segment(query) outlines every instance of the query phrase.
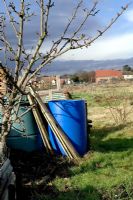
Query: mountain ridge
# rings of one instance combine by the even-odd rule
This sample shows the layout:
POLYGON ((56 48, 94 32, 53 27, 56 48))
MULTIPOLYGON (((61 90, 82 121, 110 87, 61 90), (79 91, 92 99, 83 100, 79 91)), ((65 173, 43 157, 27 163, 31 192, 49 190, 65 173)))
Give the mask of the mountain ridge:
POLYGON ((132 67, 133 67, 133 57, 125 59, 103 60, 75 60, 63 61, 57 60, 46 66, 43 71, 46 75, 57 75, 72 74, 76 73, 80 71, 91 71, 99 69, 123 69, 121 68, 125 65, 128 65, 132 67))

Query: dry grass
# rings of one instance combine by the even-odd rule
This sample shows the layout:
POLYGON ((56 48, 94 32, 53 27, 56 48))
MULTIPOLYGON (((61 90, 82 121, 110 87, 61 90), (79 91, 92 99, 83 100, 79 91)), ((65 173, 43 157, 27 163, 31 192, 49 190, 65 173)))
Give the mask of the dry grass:
POLYGON ((116 85, 112 84, 104 85, 98 85, 94 84, 90 85, 81 85, 73 86, 71 89, 74 98, 78 98, 79 99, 81 98, 86 100, 88 105, 88 118, 92 119, 95 123, 102 123, 108 124, 106 123, 113 124, 111 123, 120 124, 131 122, 133 121, 133 87, 128 83, 121 83, 116 85))

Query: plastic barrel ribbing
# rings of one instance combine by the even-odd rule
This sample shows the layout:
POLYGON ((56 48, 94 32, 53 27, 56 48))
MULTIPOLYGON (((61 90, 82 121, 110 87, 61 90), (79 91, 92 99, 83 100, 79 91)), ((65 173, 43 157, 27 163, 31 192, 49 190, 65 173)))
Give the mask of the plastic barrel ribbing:
MULTIPOLYGON (((87 151, 87 131, 86 114, 86 110, 85 101, 83 100, 56 100, 54 101, 49 101, 48 103, 49 109, 57 122, 60 126, 69 139, 72 143, 75 148, 80 155, 84 155, 87 151)), ((51 143, 54 149, 57 153, 61 153, 62 155, 66 155, 66 154, 63 150, 61 145, 56 137, 53 133, 49 127, 49 135, 51 143)))
POLYGON ((40 148, 40 142, 38 142, 38 136, 36 135, 29 135, 31 136, 18 137, 14 137, 10 136, 12 137, 9 136, 7 139, 7 146, 11 149, 21 150, 26 152, 30 152, 38 150, 40 150, 41 146, 40 148))

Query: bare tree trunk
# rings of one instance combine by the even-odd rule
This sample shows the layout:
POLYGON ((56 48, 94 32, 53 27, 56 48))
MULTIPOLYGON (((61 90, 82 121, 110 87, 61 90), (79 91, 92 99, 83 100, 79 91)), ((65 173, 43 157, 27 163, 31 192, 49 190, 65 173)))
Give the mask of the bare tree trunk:
POLYGON ((8 136, 9 131, 9 127, 10 127, 9 123, 10 119, 10 113, 8 113, 7 115, 6 113, 6 117, 4 114, 4 117, 2 121, 2 128, 0 140, 0 156, 1 162, 3 162, 7 156, 8 152, 7 154, 6 138, 7 134, 8 136))
POLYGON ((12 109, 10 106, 10 109, 8 108, 4 110, 2 122, 2 127, 0 141, 0 145, 2 150, 2 154, 6 155, 5 154, 7 153, 6 140, 7 137, 10 131, 11 125, 10 120, 11 122, 11 113, 12 109))

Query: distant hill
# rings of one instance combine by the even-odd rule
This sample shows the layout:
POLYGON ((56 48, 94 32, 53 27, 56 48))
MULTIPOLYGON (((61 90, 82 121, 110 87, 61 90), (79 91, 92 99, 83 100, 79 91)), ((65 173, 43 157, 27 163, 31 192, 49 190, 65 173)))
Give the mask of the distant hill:
POLYGON ((120 69, 125 65, 133 66, 133 57, 128 59, 124 59, 106 60, 79 60, 61 61, 56 61, 52 62, 49 66, 48 64, 43 71, 46 75, 53 75, 57 74, 61 75, 66 74, 72 74, 81 71, 90 71, 98 69, 120 69))

